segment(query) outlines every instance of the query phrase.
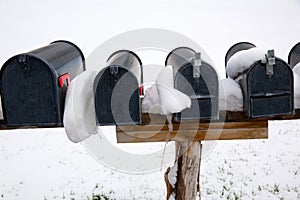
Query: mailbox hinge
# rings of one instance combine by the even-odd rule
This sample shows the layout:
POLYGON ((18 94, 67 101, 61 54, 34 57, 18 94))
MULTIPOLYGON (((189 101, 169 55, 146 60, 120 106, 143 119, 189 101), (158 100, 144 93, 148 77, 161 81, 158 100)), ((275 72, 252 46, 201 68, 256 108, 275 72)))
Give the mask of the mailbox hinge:
POLYGON ((193 68, 193 78, 200 78, 200 74, 201 58, 201 54, 200 52, 196 52, 194 55, 193 62, 192 60, 193 68))
POLYGON ((275 63, 275 55, 274 50, 268 50, 267 54, 266 55, 266 75, 268 76, 272 76, 274 73, 274 68, 273 70, 275 63))

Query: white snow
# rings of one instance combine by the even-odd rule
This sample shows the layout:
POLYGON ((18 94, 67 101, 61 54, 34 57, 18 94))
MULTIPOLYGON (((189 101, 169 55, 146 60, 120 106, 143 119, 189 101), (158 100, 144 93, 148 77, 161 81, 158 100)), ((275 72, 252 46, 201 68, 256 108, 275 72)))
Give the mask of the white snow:
POLYGON ((172 192, 168 200, 175 200, 176 195, 174 194, 176 193, 172 192))
MULTIPOLYGON (((116 35, 133 29, 154 27, 172 30, 184 34, 200 44, 214 62, 220 77, 225 78, 224 56, 231 45, 241 41, 249 41, 264 49, 275 48, 277 57, 286 58, 291 47, 299 40, 300 26, 295 26, 299 24, 300 12, 300 4, 299 0, 284 1, 260 0, 248 1, 229 0, 223 1, 213 0, 193 1, 139 1, 135 0, 123 1, 119 0, 105 1, 88 0, 84 1, 63 1, 59 0, 43 1, 20 1, 0 0, 0 15, 1 37, 0 60, 1 64, 17 53, 25 52, 49 43, 57 39, 67 39, 78 45, 87 57, 99 44, 116 35)), ((84 200, 91 199, 92 192, 106 194, 118 200, 146 199, 165 200, 166 192, 164 180, 164 171, 155 173, 138 175, 122 173, 103 166, 92 157, 81 144, 74 144, 67 139, 64 129, 31 129, 26 130, 0 131, 0 200, 16 200, 67 199, 84 200)), ((277 199, 300 199, 300 155, 299 151, 300 137, 300 120, 295 121, 269 122, 269 140, 218 141, 201 162, 201 200, 238 199, 272 200, 277 199)), ((141 154, 155 144, 151 143, 115 145, 141 154)), ((105 65, 95 61, 93 69, 98 70, 105 65)), ((157 71, 151 73, 145 65, 145 75, 157 76, 157 71)), ((203 148, 207 148, 211 142, 205 142, 203 148)), ((114 138, 114 131, 106 133, 114 138)), ((158 64, 163 65, 164 59, 160 59, 158 64)), ((157 44, 165 42, 157 40, 157 44)))
POLYGON ((163 108, 167 114, 170 113, 177 113, 182 111, 183 109, 188 108, 191 106, 191 99, 185 94, 174 88, 173 70, 173 66, 168 66, 163 69, 162 70, 157 79, 156 81, 159 97, 160 95, 160 102, 163 108))
POLYGON ((66 133, 68 137, 72 142, 77 143, 83 141, 91 135, 97 133, 96 118, 94 102, 93 86, 95 77, 98 74, 94 71, 85 71, 72 80, 70 85, 67 91, 65 103, 64 117, 63 120, 66 133))
MULTIPOLYGON (((108 195, 112 198, 127 200, 136 199, 165 199, 166 189, 164 181, 164 170, 149 174, 134 175, 115 171, 105 167, 92 158, 80 144, 74 144, 68 140, 63 128, 51 129, 17 130, 0 131, 0 172, 1 176, 0 183, 0 200, 12 200, 31 199, 36 200, 45 199, 73 199, 88 200, 94 190, 108 195)), ((282 198, 287 199, 300 199, 300 156, 299 147, 300 137, 299 132, 300 120, 292 121, 269 121, 269 140, 242 140, 218 142, 208 155, 204 157, 201 163, 201 184, 203 200, 220 199, 234 199, 234 194, 241 195, 241 199, 270 200, 282 198), (279 192, 276 192, 276 184, 279 188, 279 192)), ((147 150, 143 147, 137 150, 141 153, 147 150)))
POLYGON ((160 98, 158 92, 157 85, 155 84, 154 83, 151 87, 146 90, 142 104, 142 112, 145 113, 160 114, 164 114, 164 112, 160 102, 160 98))
POLYGON ((177 176, 178 166, 178 162, 174 162, 176 163, 171 167, 169 172, 168 175, 168 180, 172 187, 173 188, 174 188, 177 181, 177 176))
POLYGON ((259 61, 263 62, 264 64, 266 61, 265 54, 267 53, 261 49, 255 47, 247 50, 242 50, 236 53, 228 60, 226 68, 226 71, 229 77, 230 77, 233 79, 237 78, 237 76, 249 68, 254 62, 259 61))
POLYGON ((189 108, 191 105, 191 99, 185 94, 174 88, 173 70, 173 66, 167 66, 162 69, 158 76, 154 85, 146 91, 143 101, 142 106, 142 113, 150 113, 155 114, 166 115, 169 126, 169 130, 172 131, 173 128, 172 123, 172 114, 180 112, 186 108, 189 108))
POLYGON ((295 108, 300 108, 300 63, 299 63, 295 65, 293 69, 294 79, 294 104, 295 108))
POLYGON ((182 110, 191 106, 191 100, 188 96, 174 88, 173 74, 173 70, 172 66, 168 66, 163 68, 159 74, 154 85, 146 91, 143 102, 142 109, 144 113, 148 113, 166 115, 174 113, 181 112, 182 110))
POLYGON ((230 78, 226 78, 228 79, 224 79, 220 80, 219 85, 219 110, 234 111, 243 111, 243 95, 242 90, 239 84, 234 80, 230 78))

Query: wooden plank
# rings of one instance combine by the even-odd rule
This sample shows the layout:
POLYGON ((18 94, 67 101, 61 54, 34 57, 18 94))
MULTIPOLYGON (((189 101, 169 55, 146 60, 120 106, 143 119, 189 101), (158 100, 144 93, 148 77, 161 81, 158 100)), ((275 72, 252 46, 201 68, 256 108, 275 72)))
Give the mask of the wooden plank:
MULTIPOLYGON (((215 123, 190 123, 174 124, 173 126, 173 130, 197 130, 218 129, 224 129, 245 128, 260 128, 267 127, 267 121, 259 121, 255 122, 235 122, 215 123)), ((142 131, 140 132, 149 131, 168 131, 168 126, 167 124, 161 125, 153 124, 155 125, 149 125, 121 126, 117 126, 117 133, 118 131, 131 132, 135 132, 142 131)))
POLYGON ((0 130, 8 130, 23 129, 30 129, 45 128, 63 128, 63 126, 55 126, 57 125, 49 126, 39 126, 41 127, 37 126, 7 126, 6 127, 5 122, 4 120, 0 120, 0 130))
POLYGON ((117 131, 117 143, 128 143, 149 142, 165 142, 168 136, 170 141, 190 141, 195 140, 193 141, 212 140, 227 140, 250 139, 268 139, 268 128, 266 127, 264 128, 245 128, 223 129, 196 130, 175 130, 171 132, 167 131, 135 131, 129 132, 117 131), (169 137, 168 135, 169 132, 169 137))
MULTIPOLYGON (((300 119, 300 109, 296 109, 294 114, 292 115, 285 115, 269 117, 259 118, 248 118, 245 114, 244 112, 239 112, 223 111, 219 111, 219 120, 210 121, 208 120, 198 120, 198 122, 205 123, 210 122, 212 123, 225 121, 226 122, 255 122, 259 121, 276 120, 285 120, 296 119, 300 119)), ((165 121, 165 117, 160 115, 151 114, 143 113, 142 116, 142 123, 143 125, 152 124, 163 124, 165 121)), ((173 122, 174 124, 177 122, 173 122)))

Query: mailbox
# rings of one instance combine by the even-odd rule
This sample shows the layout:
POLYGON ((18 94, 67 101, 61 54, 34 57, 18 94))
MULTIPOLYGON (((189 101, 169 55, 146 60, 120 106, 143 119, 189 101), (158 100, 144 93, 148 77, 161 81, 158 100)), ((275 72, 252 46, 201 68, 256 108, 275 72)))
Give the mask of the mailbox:
MULTIPOLYGON (((294 112, 294 106, 293 73, 291 68, 286 62, 279 58, 275 57, 274 50, 270 50, 265 54, 266 62, 259 61, 255 61, 249 68, 239 75, 236 79, 241 86, 243 92, 244 106, 244 111, 247 117, 251 118, 270 117, 293 114, 294 112)), ((225 59, 228 59, 235 53, 241 50, 245 50, 245 45, 250 43, 239 43, 234 46, 234 53, 229 52, 225 55, 232 55, 225 59)), ((231 47, 229 51, 233 51, 231 47)))
POLYGON ((219 84, 217 73, 211 65, 205 61, 201 59, 201 54, 196 52, 192 49, 187 47, 179 47, 170 52, 166 58, 165 65, 172 65, 174 70, 174 88, 175 88, 184 93, 190 97, 192 102, 191 108, 186 109, 181 112, 174 115, 174 121, 187 120, 197 120, 201 119, 212 120, 218 119, 218 104, 219 88, 218 84, 219 84))
POLYGON ((72 43, 67 41, 56 41, 47 46, 25 53, 14 56, 4 63, 0 73, 2 106, 3 107, 4 119, 7 126, 61 126, 64 107, 64 101, 67 87, 72 79, 85 70, 84 55, 78 47, 72 43))
POLYGON ((293 47, 289 53, 288 58, 288 62, 292 68, 300 62, 300 42, 298 43, 293 47))
POLYGON ((95 79, 94 86, 94 92, 95 108, 97 121, 97 125, 125 125, 140 124, 141 119, 140 98, 143 90, 138 88, 143 83, 142 74, 142 63, 138 56, 134 52, 127 50, 121 50, 112 54, 107 61, 107 66, 98 73, 95 79))

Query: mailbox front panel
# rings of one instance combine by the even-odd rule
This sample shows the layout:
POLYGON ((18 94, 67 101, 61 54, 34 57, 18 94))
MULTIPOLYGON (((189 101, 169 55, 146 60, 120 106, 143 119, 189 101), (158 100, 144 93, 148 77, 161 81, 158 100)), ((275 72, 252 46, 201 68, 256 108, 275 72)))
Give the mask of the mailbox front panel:
POLYGON ((21 56, 16 56, 9 60, 2 73, 1 86, 2 102, 4 110, 4 117, 7 125, 12 126, 20 126, 25 125, 29 126, 58 125, 62 124, 60 113, 60 110, 56 88, 57 88, 56 77, 49 67, 42 61, 34 57, 19 55, 21 56), (25 60, 21 58, 25 58, 25 60))
POLYGON ((193 78, 193 66, 190 62, 181 67, 176 74, 174 79, 175 83, 175 88, 189 96, 192 100, 192 104, 191 108, 185 109, 181 113, 174 116, 176 121, 182 119, 218 119, 218 78, 216 73, 214 69, 210 65, 203 61, 200 68, 200 78, 193 78))
POLYGON ((140 107, 139 86, 138 81, 135 75, 126 69, 119 66, 112 65, 103 69, 97 76, 95 80, 94 90, 95 98, 95 107, 98 125, 117 125, 140 124, 140 107))
POLYGON ((248 94, 245 99, 246 103, 248 103, 247 110, 246 110, 249 117, 269 117, 287 114, 293 114, 294 109, 293 96, 293 74, 291 68, 283 61, 279 59, 276 59, 276 64, 273 68, 273 75, 266 75, 266 65, 260 62, 256 62, 249 70, 247 76, 247 87, 246 89, 248 94))

